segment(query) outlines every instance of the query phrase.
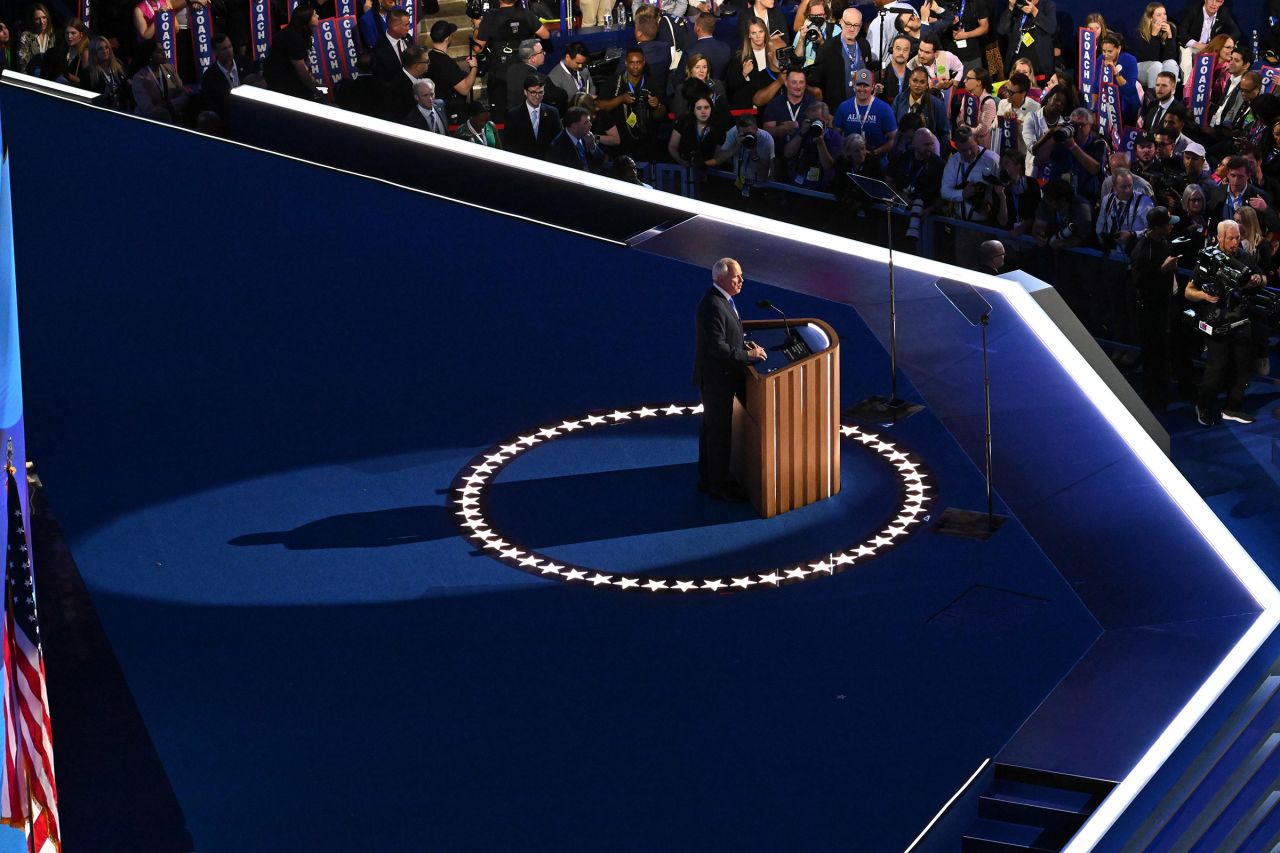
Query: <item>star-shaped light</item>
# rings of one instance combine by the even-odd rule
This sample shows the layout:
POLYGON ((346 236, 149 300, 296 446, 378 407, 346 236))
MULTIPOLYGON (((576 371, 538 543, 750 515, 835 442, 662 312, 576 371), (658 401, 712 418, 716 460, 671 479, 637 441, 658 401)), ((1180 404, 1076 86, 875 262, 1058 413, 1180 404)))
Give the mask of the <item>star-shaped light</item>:
POLYGON ((589 580, 593 586, 598 586, 602 584, 610 584, 613 582, 613 578, 609 575, 598 573, 589 578, 589 580))
POLYGON ((668 589, 666 581, 658 579, 653 579, 643 585, 651 591, 657 591, 663 589, 668 589))
POLYGON ((695 406, 691 407, 689 410, 691 414, 702 414, 704 410, 704 405, 700 403, 695 406))
POLYGON ((504 445, 499 449, 506 455, 514 455, 520 452, 523 448, 517 443, 512 444, 504 445))
POLYGON ((860 546, 855 550, 858 557, 869 556, 875 553, 876 548, 865 544, 860 546))
POLYGON ((755 582, 749 577, 745 577, 741 578, 733 578, 731 582, 733 586, 745 589, 754 584, 755 582))
POLYGON ((819 561, 816 563, 807 564, 809 569, 814 572, 823 572, 829 574, 831 573, 834 563, 828 563, 825 561, 819 561))
POLYGON ((662 411, 666 414, 672 416, 680 415, 684 413, 684 407, 673 405, 665 407, 662 411))
POLYGON ((566 432, 570 432, 582 428, 582 424, 578 421, 564 421, 559 426, 560 429, 566 432))
POLYGON ((525 436, 521 436, 517 443, 527 446, 531 446, 542 440, 537 434, 532 434, 525 436))
POLYGON ((718 579, 708 579, 703 581, 702 588, 717 591, 724 587, 725 583, 718 579))
POLYGON ((586 576, 586 572, 578 569, 572 569, 564 573, 564 577, 568 580, 580 580, 586 576))
POLYGON ((563 567, 553 563, 548 563, 540 567, 540 572, 545 575, 547 574, 558 575, 563 567))
POLYGON ((559 434, 556 428, 549 427, 539 430, 538 434, 548 439, 556 437, 559 434))
POLYGON ((615 410, 615 411, 608 415, 608 417, 616 422, 620 422, 631 418, 632 413, 628 411, 615 410))
POLYGON ((799 580, 804 578, 808 574, 807 570, 799 567, 795 567, 785 572, 786 577, 799 580))
POLYGON ((618 586, 623 589, 628 589, 633 588, 639 585, 639 579, 623 577, 618 579, 618 586))
POLYGON ((833 561, 835 565, 852 565, 855 561, 855 557, 847 553, 842 553, 834 556, 833 561))
POLYGON ((781 576, 776 572, 772 572, 768 574, 760 576, 760 583, 771 583, 776 585, 781 581, 781 576))
POLYGON ((684 581, 675 581, 675 588, 682 592, 687 592, 695 588, 697 582, 684 580, 684 581))
POLYGON ((536 567, 542 560, 534 556, 530 555, 519 560, 519 565, 523 567, 536 567))
POLYGON ((596 415, 591 415, 584 419, 587 425, 598 425, 606 422, 606 417, 596 415))
POLYGON ((516 548, 510 548, 499 552, 503 558, 515 560, 523 552, 516 548))
POLYGON ((636 411, 637 415, 642 418, 654 417, 658 414, 657 410, 646 407, 642 407, 636 411))
POLYGON ((876 547, 887 545, 892 543, 892 536, 878 536, 871 541, 871 544, 876 547))

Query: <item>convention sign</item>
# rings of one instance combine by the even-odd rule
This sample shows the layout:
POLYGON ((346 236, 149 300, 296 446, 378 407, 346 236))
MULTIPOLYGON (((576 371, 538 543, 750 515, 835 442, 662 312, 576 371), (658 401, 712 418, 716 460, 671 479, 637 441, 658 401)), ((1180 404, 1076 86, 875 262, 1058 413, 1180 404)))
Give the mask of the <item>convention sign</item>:
POLYGON ((254 61, 263 61, 266 57, 270 46, 271 26, 271 17, 270 0, 250 0, 250 29, 254 61))
POLYGON ((1209 117, 1209 105, 1210 101, 1212 77, 1215 59, 1212 53, 1197 55, 1194 59, 1191 96, 1188 105, 1193 121, 1201 126, 1206 128, 1209 117))
POLYGON ((214 34, 211 7, 207 4, 197 6, 192 4, 189 11, 190 23, 190 32, 195 59, 201 75, 214 62, 213 40, 214 34))
POLYGON ((178 60, 175 13, 171 10, 166 9, 156 11, 155 18, 156 38, 163 47, 168 63, 176 67, 178 60))
POLYGON ((1078 53, 1078 74, 1079 86, 1085 102, 1092 107, 1096 104, 1099 83, 1098 74, 1097 49, 1096 35, 1092 30, 1085 28, 1080 28, 1079 32, 1078 53))

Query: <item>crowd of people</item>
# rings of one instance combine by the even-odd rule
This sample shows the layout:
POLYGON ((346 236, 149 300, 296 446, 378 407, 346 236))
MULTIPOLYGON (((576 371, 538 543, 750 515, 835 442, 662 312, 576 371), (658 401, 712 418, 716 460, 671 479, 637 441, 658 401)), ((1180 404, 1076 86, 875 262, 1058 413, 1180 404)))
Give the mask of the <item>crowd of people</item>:
MULTIPOLYGON (((1265 316, 1201 340, 1177 320, 1186 305, 1213 312, 1218 297, 1179 282, 1175 269, 1193 265, 1205 245, 1230 246, 1230 256, 1251 270, 1250 287, 1276 282, 1280 258, 1270 240, 1280 229, 1280 104, 1257 69, 1280 47, 1280 25, 1263 27, 1250 44, 1222 0, 1193 0, 1181 11, 1150 2, 1135 25, 1122 35, 1095 11, 1080 22, 1097 36, 1098 60, 1118 86, 1118 118, 1133 135, 1101 133, 1097 105, 1076 83, 1077 26, 1049 0, 928 0, 862 8, 837 0, 804 0, 785 14, 773 0, 639 2, 626 11, 634 40, 613 62, 594 62, 584 42, 567 40, 556 56, 546 23, 518 0, 468 4, 478 17, 465 59, 453 55, 457 26, 445 20, 416 22, 393 0, 366 0, 360 11, 358 70, 329 96, 339 107, 570 166, 639 181, 635 163, 674 162, 700 182, 715 168, 730 172, 742 193, 779 184, 832 193, 839 200, 857 203, 851 174, 886 180, 910 203, 905 238, 917 239, 926 218, 943 213, 1054 250, 1090 245, 1129 263, 1130 281, 1092 285, 1109 288, 1104 331, 1142 340, 1146 397, 1155 408, 1169 403, 1171 379, 1189 392, 1191 358, 1205 345, 1213 352, 1232 339, 1201 383, 1198 412, 1206 424, 1218 417, 1247 421, 1241 396, 1250 371, 1267 368, 1268 330, 1265 316), (1201 120, 1191 114, 1192 67, 1204 53, 1214 57, 1209 99, 1201 120)), ((185 35, 187 10, 212 0, 140 0, 127 33, 95 34, 76 17, 59 26, 43 2, 27 7, 20 33, 0 22, 0 58, 4 65, 96 91, 106 105, 167 121, 217 127, 237 85, 261 85, 306 99, 326 96, 308 61, 315 23, 334 9, 302 2, 273 34, 267 59, 251 63, 248 28, 230 25, 227 0, 213 0, 216 61, 198 77, 185 35), (156 40, 156 17, 173 9, 184 49, 173 63, 156 40)), ((998 238, 978 252, 983 263, 1006 253, 998 238)), ((604 3, 582 7, 598 21, 604 3)))

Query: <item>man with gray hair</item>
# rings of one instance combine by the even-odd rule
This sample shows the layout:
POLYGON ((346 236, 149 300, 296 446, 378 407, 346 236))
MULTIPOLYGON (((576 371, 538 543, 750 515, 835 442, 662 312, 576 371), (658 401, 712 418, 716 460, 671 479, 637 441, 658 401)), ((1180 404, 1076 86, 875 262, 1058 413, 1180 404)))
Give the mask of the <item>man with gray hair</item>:
POLYGON ((746 341, 734 298, 742 292, 744 280, 741 265, 733 258, 721 258, 712 267, 712 285, 703 295, 696 312, 696 342, 692 383, 699 391, 703 406, 699 440, 698 489, 714 498, 729 502, 745 502, 748 498, 741 486, 731 479, 732 416, 734 398, 745 401, 745 365, 768 358, 765 352, 757 343, 746 341))
POLYGON ((1128 253, 1139 233, 1147 229, 1147 214, 1155 205, 1150 196, 1136 191, 1134 177, 1128 168, 1117 168, 1112 176, 1111 192, 1103 197, 1098 213, 1095 229, 1098 240, 1105 252, 1115 248, 1128 253))
POLYGON ((448 123, 444 101, 436 98, 435 83, 428 78, 420 78, 413 83, 413 91, 416 104, 402 119, 403 124, 433 133, 448 134, 448 123))
POLYGON ((515 60, 510 63, 506 69, 505 82, 510 104, 514 107, 515 95, 523 90, 525 79, 531 76, 539 76, 545 88, 547 80, 540 70, 546 57, 540 40, 532 38, 520 42, 515 60))
POLYGON ((1092 205, 1100 202, 1103 168, 1107 155, 1107 142, 1094 132, 1094 115, 1089 109, 1081 107, 1070 112, 1070 133, 1065 140, 1059 139, 1055 129, 1051 128, 1034 147, 1034 164, 1044 178, 1051 180, 1069 179, 1073 183, 1076 193, 1092 205))

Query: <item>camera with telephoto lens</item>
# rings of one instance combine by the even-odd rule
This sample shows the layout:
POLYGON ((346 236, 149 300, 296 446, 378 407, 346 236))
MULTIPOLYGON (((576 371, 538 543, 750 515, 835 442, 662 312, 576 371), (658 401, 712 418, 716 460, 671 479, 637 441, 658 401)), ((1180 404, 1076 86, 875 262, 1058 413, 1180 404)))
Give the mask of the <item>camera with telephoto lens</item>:
POLYGON ((1203 302, 1197 304, 1197 311, 1200 320, 1199 329, 1211 335, 1219 334, 1244 325, 1251 318, 1253 297, 1259 292, 1259 288, 1251 287, 1254 272, 1247 264, 1226 254, 1217 246, 1205 246, 1196 257, 1193 280, 1198 288, 1206 294, 1217 298, 1217 303, 1203 302))
POLYGON ((757 141, 755 132, 739 135, 738 140, 739 144, 743 149, 750 150, 754 150, 757 146, 757 141))
POLYGON ((806 42, 812 44, 816 44, 821 40, 822 36, 821 29, 825 23, 825 19, 818 16, 811 16, 808 20, 808 25, 805 31, 804 36, 806 42))
POLYGON ((1059 144, 1064 144, 1070 140, 1073 134, 1073 130, 1070 124, 1061 120, 1051 131, 1052 139, 1059 144))
POLYGON ((983 176, 983 181, 995 187, 1005 187, 1011 185, 1011 179, 1002 169, 994 173, 988 174, 983 176))
POLYGON ((814 140, 821 138, 825 131, 825 126, 821 120, 813 120, 804 133, 804 138, 814 140))
POLYGON ((652 92, 646 88, 640 88, 635 94, 636 102, 647 104, 649 99, 652 95, 652 92))

